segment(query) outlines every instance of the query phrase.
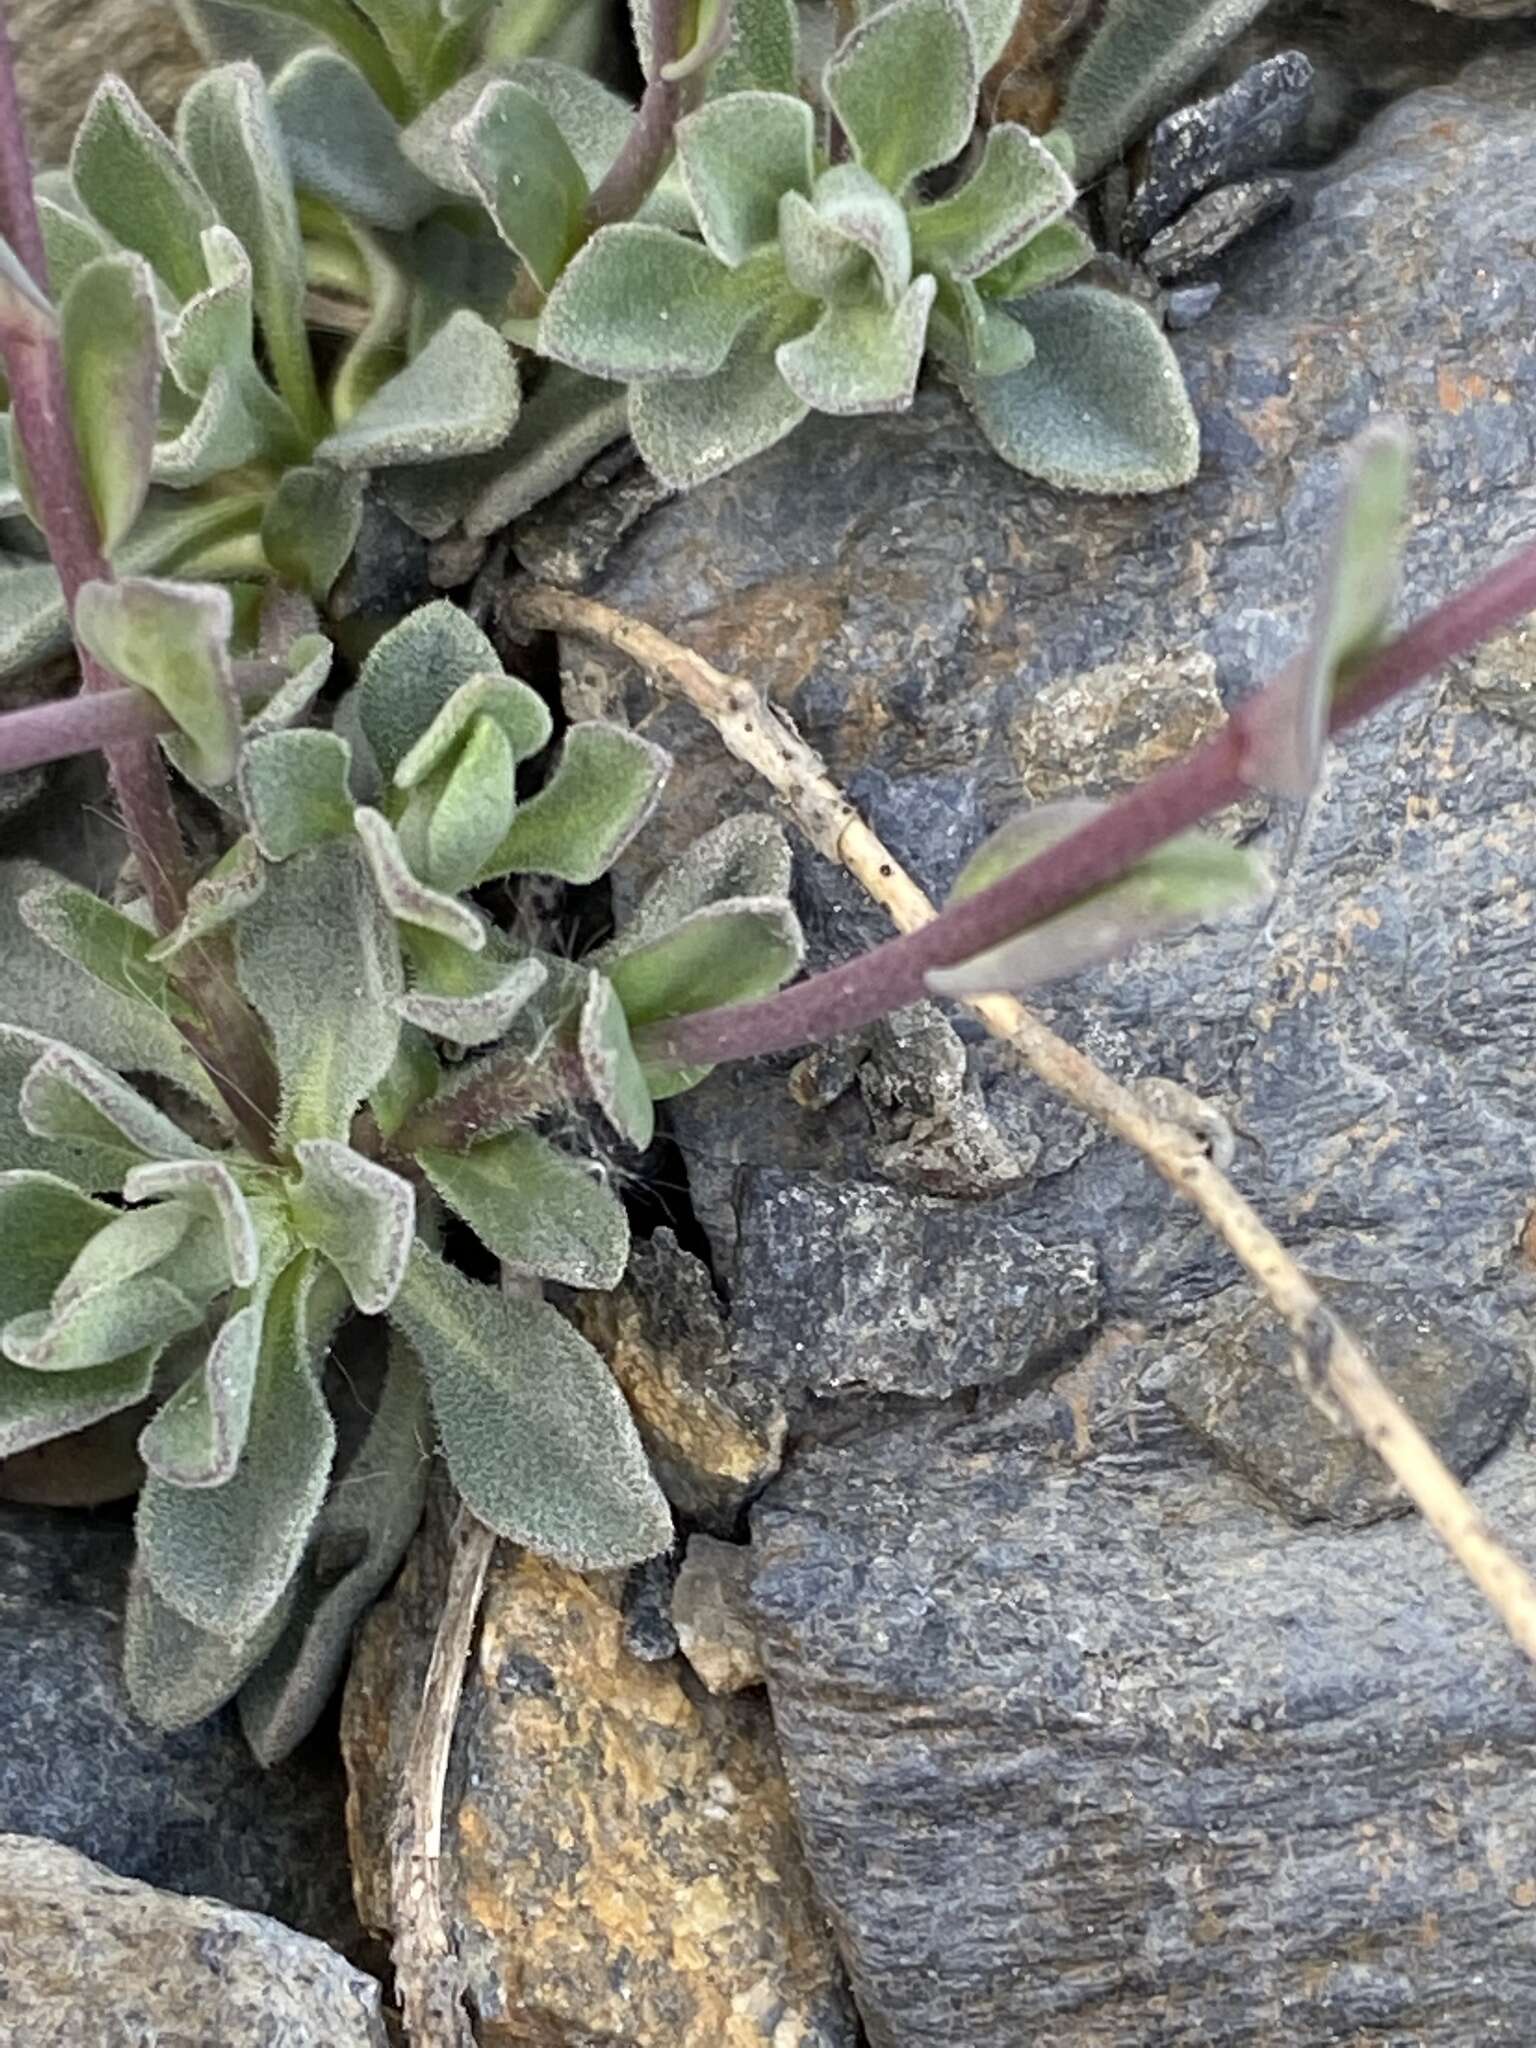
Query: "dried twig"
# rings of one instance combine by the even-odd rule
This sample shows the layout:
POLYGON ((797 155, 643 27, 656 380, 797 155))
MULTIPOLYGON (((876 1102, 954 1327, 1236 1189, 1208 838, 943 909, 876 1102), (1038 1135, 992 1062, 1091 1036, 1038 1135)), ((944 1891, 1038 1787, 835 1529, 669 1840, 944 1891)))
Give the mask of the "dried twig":
MULTIPOLYGON (((1344 1419, 1378 1456, 1488 1601, 1516 1643, 1536 1662, 1536 1583, 1500 1540, 1313 1285, 1254 1209, 1183 1131, 1150 1115, 1133 1094, 1046 1027, 1011 996, 987 996, 969 1004, 992 1034, 1012 1046, 1040 1079, 1142 1154, 1175 1191, 1194 1204, 1236 1256, 1292 1333, 1298 1378, 1308 1396, 1335 1425, 1344 1419)), ((513 609, 530 626, 568 631, 618 649, 639 664, 659 686, 687 698, 715 728, 729 751, 769 783, 817 851, 844 866, 905 934, 919 930, 937 915, 928 897, 842 795, 817 754, 760 692, 644 623, 577 595, 538 585, 518 593, 513 609)))
POLYGON ((453 1525, 447 1583, 398 1796, 390 1846, 390 1884, 395 1978, 406 2036, 412 2048, 474 2048, 474 2034, 463 2001, 463 1976, 441 1903, 440 1868, 444 1795, 453 1731, 495 1536, 463 1505, 453 1525))

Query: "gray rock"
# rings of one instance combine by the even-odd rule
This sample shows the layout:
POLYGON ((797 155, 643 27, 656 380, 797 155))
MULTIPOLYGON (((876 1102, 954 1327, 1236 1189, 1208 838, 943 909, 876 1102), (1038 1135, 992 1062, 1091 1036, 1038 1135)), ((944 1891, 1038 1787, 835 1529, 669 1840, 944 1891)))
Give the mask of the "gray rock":
MULTIPOLYGON (((1409 1504, 1369 1448, 1297 1400, 1288 1335, 1271 1312, 1245 1289, 1235 1289, 1202 1306, 1192 1324, 1153 1344, 1161 1359, 1155 1383, 1169 1403, 1224 1464, 1241 1473, 1270 1501, 1298 1521, 1324 1520, 1359 1526, 1407 1511, 1409 1504)), ((1449 1315, 1435 1297, 1335 1281, 1324 1288, 1329 1303, 1363 1341, 1391 1388, 1458 1478, 1477 1471, 1505 1442, 1526 1405, 1536 1346, 1490 1332, 1465 1315, 1449 1315)))
POLYGON ((750 1546, 723 1543, 706 1535, 691 1536, 673 1593, 672 1614, 680 1647, 692 1668, 712 1693, 727 1694, 762 1685, 764 1678, 750 1593, 755 1561, 750 1546))
POLYGON ((1189 202, 1214 187, 1282 162, 1304 133, 1311 108, 1314 75, 1312 63, 1302 51, 1288 50, 1257 62, 1220 93, 1179 108, 1160 122, 1146 141, 1143 173, 1122 221, 1122 243, 1128 249, 1138 249, 1182 212, 1189 202))
POLYGON ((1294 188, 1291 179, 1272 176, 1226 185, 1194 202, 1176 221, 1153 236, 1141 254, 1146 267, 1161 283, 1171 283, 1207 268, 1245 237, 1292 206, 1294 188))
POLYGON ((338 580, 328 608, 334 618, 393 620, 436 595, 429 573, 430 554, 428 542, 406 524, 376 496, 365 496, 361 527, 352 556, 338 580))
MULTIPOLYGON (((1521 224, 1536 208, 1536 56, 1504 54, 1394 108, 1312 190, 1304 218, 1230 262, 1218 307, 1177 344, 1203 421, 1203 468, 1189 490, 1143 501, 1072 498, 1039 487, 990 458, 950 394, 926 391, 909 417, 815 423, 745 469, 658 509, 617 556, 600 594, 755 678, 787 707, 842 781, 882 791, 876 820, 917 874, 937 890, 983 835, 1024 802, 1122 787, 1185 749, 1300 643, 1337 486, 1342 441, 1378 409, 1404 418, 1417 442, 1417 506, 1406 563, 1407 606, 1423 609, 1533 531, 1536 283, 1521 224)), ((1536 687, 1536 639, 1515 632, 1346 737, 1306 818, 1256 804, 1236 822, 1282 872, 1268 918, 1223 926, 1039 992, 1041 1014, 1122 1078, 1177 1078, 1224 1110, 1239 1133, 1234 1177, 1320 1273, 1454 1295, 1505 1288, 1536 1170, 1528 1075, 1535 1053, 1536 732, 1517 715, 1536 687)), ((1238 1277, 1202 1225, 1122 1146, 1100 1137, 959 1018, 985 1111, 1036 1176, 1009 1211, 1041 1241, 1095 1244, 1110 1316, 1158 1321, 1238 1277)), ((724 1285, 765 1284, 740 1270, 735 1202, 747 1167, 823 1182, 876 1179, 874 1124, 857 1091, 806 1109, 788 1094, 789 1057, 723 1068, 669 1109, 724 1285)), ((760 806, 761 789, 689 710, 661 705, 647 728, 677 754, 668 802, 625 859, 630 892, 670 861, 699 818, 760 806)), ((842 957, 889 930, 842 875, 801 853, 796 892, 817 960, 842 957)))
MULTIPOLYGON (((986 1114, 1036 1160, 1026 1189, 958 1213, 1097 1254, 1105 1332, 1053 1393, 957 1395, 938 1414, 893 1399, 801 1451, 755 1512, 756 1591, 771 1698, 813 1868, 846 1944, 874 2048, 1344 2042, 1439 2048, 1536 2035, 1536 1828, 1527 1787, 1536 1708, 1530 1675, 1417 1518, 1298 1529, 1200 1444, 1165 1396, 1114 1367, 1128 1324, 1152 1347, 1240 1278, 1232 1259, 1133 1153, 1094 1132, 959 1019, 986 1114)), ((905 418, 818 423, 743 471, 658 510, 615 558, 601 591, 771 690, 842 779, 883 777, 897 853, 930 882, 1024 800, 1124 786, 1192 741, 1301 642, 1347 438, 1378 411, 1405 418, 1418 447, 1406 606, 1422 610, 1536 531, 1536 275, 1527 246, 1536 200, 1536 54, 1506 52, 1391 110, 1308 190, 1292 224, 1233 253, 1218 306, 1177 345, 1203 421, 1203 468, 1188 491, 1142 502, 1066 499, 991 461, 949 394, 928 390, 905 418), (905 785, 954 797, 900 811, 905 785)), ((1520 1349, 1536 1329, 1534 1267, 1518 1252, 1535 1190, 1536 729, 1518 714, 1536 684, 1536 635, 1513 631, 1347 737, 1306 815, 1255 806, 1226 824, 1267 851, 1281 879, 1271 910, 1042 991, 1041 1013, 1120 1078, 1181 1081, 1231 1121, 1234 1179, 1319 1276, 1408 1292, 1520 1349)), ((775 1276, 787 1233, 756 1228, 763 1193, 804 1218, 865 1206, 876 1137, 859 1090, 805 1108, 787 1092, 788 1059, 724 1069, 670 1108, 718 1267, 763 1359, 816 1340, 804 1291, 842 1298, 838 1250, 798 1238, 800 1295, 775 1276)), ((639 888, 699 818, 757 806, 761 794, 687 711, 662 706, 647 729, 677 751, 670 807, 636 845, 622 887, 639 888)), ((797 892, 821 960, 885 934, 841 878, 803 856, 797 892)), ((1528 1457, 1508 1446, 1476 1474, 1475 1499, 1516 1538, 1531 1520, 1528 1457)), ((1314 1427, 1301 1400, 1274 1409, 1275 1459, 1295 1469, 1314 1427)), ((921 1242, 922 1200, 885 1187, 910 1241, 921 1242)))
POLYGON ((968 1085, 966 1050, 957 1033, 933 1004, 924 1002, 879 1020, 868 1035, 868 1055, 858 1068, 858 1083, 871 1119, 873 1168, 885 1181, 933 1194, 981 1199, 1019 1186, 1036 1160, 1037 1150, 1017 1151, 988 1115, 978 1090, 968 1085))
MULTIPOLYGON (((1365 2040, 1430 2048, 1530 2039, 1536 2030, 1536 1810, 1527 1796, 1536 1707, 1531 1670, 1418 1519, 1301 1534, 1209 1458, 1145 1378, 1141 1354, 1106 1349, 1054 1390, 899 1420, 796 1455, 753 1514, 754 1600, 774 1716, 816 1879, 837 1924, 872 2048, 1146 2047, 1148 2043, 1327 2045, 1365 2040)), ((1474 1498, 1506 1532, 1529 1528, 1529 1459, 1523 1448, 1500 1459, 1475 1485, 1474 1498)))
POLYGON ((623 1620, 623 1643, 627 1653, 643 1662, 659 1662, 677 1655, 679 1644, 671 1613, 672 1591, 677 1568, 672 1554, 664 1553, 631 1567, 624 1580, 620 1604, 623 1620))
POLYGON ((9 1833, 0 1837, 0 2033, 20 2048, 229 2048, 387 2048, 380 1985, 321 1944, 258 1914, 236 1911, 213 1900, 181 1897, 124 1878, 79 1854, 44 1840, 9 1833))
POLYGON ((1219 281, 1211 280, 1200 284, 1183 286, 1169 292, 1164 303, 1164 318, 1167 328, 1173 332, 1181 332, 1195 325, 1212 310, 1221 293, 1219 281))
POLYGON ((0 1830, 45 1835, 105 1864, 122 1877, 264 1913, 343 1948, 361 1938, 352 1901, 342 1811, 346 1791, 339 1759, 321 1738, 275 1770, 262 1771, 247 1748, 232 1708, 181 1734, 159 1735, 134 1719, 120 1677, 120 1621, 133 1534, 127 1523, 32 1508, 0 1505, 0 1724, 5 1730, 5 1763, 0 1775, 0 1830))
POLYGON ((745 1175, 740 1211, 740 1275, 732 1322, 739 1356, 749 1373, 792 1396, 803 1388, 823 1394, 854 1387, 935 1397, 1038 1368, 1096 1322, 1099 1298, 1093 1248, 1082 1242, 1044 1243, 1018 1218, 1008 1202, 970 1203, 907 1195, 872 1185, 758 1170, 745 1175))

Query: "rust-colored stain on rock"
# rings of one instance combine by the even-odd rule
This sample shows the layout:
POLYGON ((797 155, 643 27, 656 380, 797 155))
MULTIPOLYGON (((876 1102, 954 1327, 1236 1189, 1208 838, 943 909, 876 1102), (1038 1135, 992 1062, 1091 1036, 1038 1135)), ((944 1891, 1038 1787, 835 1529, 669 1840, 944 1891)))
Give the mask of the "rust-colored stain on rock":
MULTIPOLYGON (((804 1868, 767 1707, 758 1699, 714 1700, 689 1682, 679 1661, 641 1663, 624 1646, 618 1574, 583 1575, 503 1546, 488 1578, 478 1645, 459 1716, 444 1824, 443 1891, 485 2048, 532 2043, 568 2048, 851 2048, 855 2035, 840 1965, 804 1868)), ((393 1599, 367 1625, 348 1715, 349 1769, 365 1786, 385 1768, 393 1718, 414 1709, 410 1651, 392 1640, 403 1607, 393 1599)), ((378 1900, 382 1841, 353 1840, 362 1892, 378 1900)))

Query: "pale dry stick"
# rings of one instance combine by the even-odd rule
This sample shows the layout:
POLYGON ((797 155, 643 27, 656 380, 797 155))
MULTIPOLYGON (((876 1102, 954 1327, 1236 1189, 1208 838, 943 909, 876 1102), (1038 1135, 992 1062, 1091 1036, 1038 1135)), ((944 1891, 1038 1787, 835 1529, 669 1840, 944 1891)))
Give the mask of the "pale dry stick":
POLYGON ((412 2048, 474 2048, 474 2034, 463 2003, 463 1973, 441 1904, 440 1865, 445 1783, 464 1676, 496 1537, 462 1504, 453 1524, 447 1582, 417 1716, 402 1774, 390 1844, 390 1889, 394 1927, 393 1960, 405 2034, 412 2048))
MULTIPOLYGON (((1179 1129, 1149 1114, 1128 1090, 1050 1030, 1011 995, 973 998, 969 1005, 993 1035, 1012 1046, 1041 1080, 1143 1155, 1172 1188, 1198 1208, 1290 1329, 1301 1387, 1331 1422, 1346 1421, 1379 1458, 1492 1607, 1518 1646, 1536 1662, 1536 1582, 1500 1540, 1296 1262, 1249 1203, 1179 1129)), ((657 684, 688 699, 713 726, 729 751, 769 783, 817 851, 843 865, 904 933, 919 929, 937 915, 930 900, 835 785, 818 755, 760 692, 648 625, 589 599, 544 585, 520 591, 513 604, 522 623, 545 630, 566 631, 613 647, 640 665, 657 684)))

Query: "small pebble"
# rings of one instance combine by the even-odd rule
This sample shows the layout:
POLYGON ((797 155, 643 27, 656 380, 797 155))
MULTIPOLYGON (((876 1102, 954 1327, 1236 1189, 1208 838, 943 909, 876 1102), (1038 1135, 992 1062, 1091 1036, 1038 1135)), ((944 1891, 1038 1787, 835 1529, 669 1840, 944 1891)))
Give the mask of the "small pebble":
POLYGON ((1193 326, 1210 312, 1221 295, 1222 288, 1219 282, 1209 281, 1203 283, 1178 287, 1167 294, 1164 309, 1165 324, 1170 331, 1182 331, 1193 326))

